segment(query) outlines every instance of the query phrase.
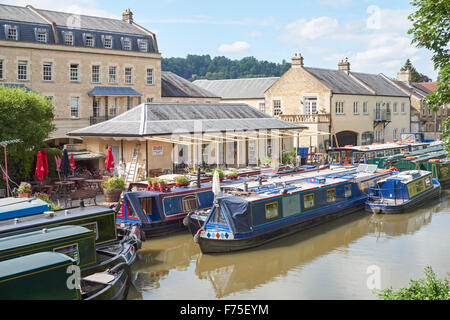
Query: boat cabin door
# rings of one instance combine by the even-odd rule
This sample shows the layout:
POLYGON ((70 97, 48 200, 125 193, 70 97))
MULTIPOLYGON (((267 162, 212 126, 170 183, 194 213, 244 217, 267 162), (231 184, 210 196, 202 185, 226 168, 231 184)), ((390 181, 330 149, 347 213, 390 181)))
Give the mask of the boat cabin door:
POLYGON ((353 165, 352 156, 352 151, 350 150, 342 150, 340 160, 341 158, 341 163, 339 163, 343 166, 349 166, 353 165))

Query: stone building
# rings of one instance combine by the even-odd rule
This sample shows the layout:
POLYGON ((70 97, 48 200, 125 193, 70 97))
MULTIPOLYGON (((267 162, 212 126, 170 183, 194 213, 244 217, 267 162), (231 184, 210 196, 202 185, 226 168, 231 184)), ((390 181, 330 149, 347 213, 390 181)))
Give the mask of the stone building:
POLYGON ((193 82, 193 84, 211 92, 220 97, 220 101, 227 103, 245 103, 265 113, 267 113, 265 98, 265 91, 280 78, 278 77, 268 77, 266 78, 249 78, 237 79, 215 80, 197 80, 193 82))
POLYGON ((437 112, 425 104, 425 100, 426 96, 434 92, 437 88, 437 82, 431 82, 415 83, 411 81, 411 75, 410 70, 401 70, 398 72, 397 79, 392 82, 400 89, 409 95, 411 100, 411 132, 423 133, 426 140, 438 140, 442 138, 442 125, 446 118, 450 113, 450 105, 441 106, 437 112))
POLYGON ((386 142, 400 139, 400 133, 410 131, 410 99, 408 95, 397 87, 383 74, 368 74, 351 71, 348 59, 340 61, 336 70, 305 67, 302 55, 296 53, 292 59, 292 67, 270 87, 265 92, 266 109, 273 115, 290 122, 305 124, 312 130, 329 132, 330 136, 320 136, 304 138, 300 144, 307 146, 311 144, 314 152, 324 152, 328 147, 337 143, 341 146, 346 145, 363 145, 375 142, 386 142))
POLYGON ((144 102, 177 101, 208 101, 213 102, 219 98, 175 75, 161 72, 161 59, 155 34, 139 25, 133 21, 133 13, 128 9, 124 11, 122 20, 37 9, 31 6, 22 7, 0 4, 0 85, 24 87, 52 100, 55 110, 55 130, 47 142, 51 145, 60 145, 81 141, 66 134, 71 131, 89 126, 112 118, 144 102))

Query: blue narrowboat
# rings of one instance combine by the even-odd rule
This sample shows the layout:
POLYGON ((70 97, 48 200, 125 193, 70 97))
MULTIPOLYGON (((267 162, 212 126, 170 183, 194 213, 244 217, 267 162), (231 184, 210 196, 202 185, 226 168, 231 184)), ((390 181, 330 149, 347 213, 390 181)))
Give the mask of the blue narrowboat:
POLYGON ((216 199, 209 214, 194 238, 203 253, 220 253, 241 250, 261 245, 268 242, 306 229, 354 212, 364 208, 369 187, 375 184, 377 180, 383 179, 393 173, 387 172, 375 172, 371 166, 362 166, 356 169, 335 172, 331 171, 319 176, 303 178, 294 176, 288 177, 280 177, 277 183, 261 185, 250 185, 244 190, 230 190, 223 188, 224 195, 216 199))
MULTIPOLYGON (((125 193, 116 207, 116 219, 118 223, 122 223, 126 225, 138 224, 142 232, 147 238, 161 236, 180 231, 187 230, 188 222, 185 218, 191 213, 200 211, 209 212, 213 204, 214 196, 211 182, 201 183, 196 182, 194 186, 174 188, 164 192, 152 191, 136 191, 125 193)), ((304 168, 300 169, 283 170, 282 173, 268 173, 240 178, 236 180, 223 181, 223 184, 233 188, 233 186, 270 180, 275 178, 287 176, 296 176, 313 175, 328 170, 329 166, 322 167, 312 167, 305 170, 304 168)))
POLYGON ((431 171, 414 170, 402 172, 378 181, 377 184, 369 189, 369 200, 366 204, 366 210, 375 213, 401 213, 421 205, 432 199, 440 197, 441 191, 441 186, 437 179, 433 179, 431 171))

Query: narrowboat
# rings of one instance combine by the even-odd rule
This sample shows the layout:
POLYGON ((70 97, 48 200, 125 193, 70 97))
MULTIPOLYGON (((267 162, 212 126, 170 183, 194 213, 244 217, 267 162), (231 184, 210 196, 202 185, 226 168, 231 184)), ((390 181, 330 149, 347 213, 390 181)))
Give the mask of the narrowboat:
POLYGON ((56 252, 48 252, 46 251, 13 258, 0 262, 0 300, 122 300, 126 298, 129 286, 130 276, 128 272, 121 266, 102 272, 79 278, 76 272, 76 267, 75 260, 64 254, 56 252))
POLYGON ((360 166, 356 169, 350 170, 339 173, 330 173, 314 177, 302 178, 294 176, 280 178, 280 182, 267 185, 250 185, 244 190, 228 190, 223 188, 224 196, 216 198, 208 216, 194 238, 203 253, 222 253, 252 248, 291 234, 297 233, 301 231, 365 208, 368 188, 378 181, 392 174, 391 172, 374 172, 374 166, 360 166))
POLYGON ((409 142, 399 141, 395 143, 392 142, 383 144, 379 143, 375 143, 371 145, 359 146, 354 146, 350 145, 339 148, 333 148, 328 153, 330 164, 342 166, 352 166, 360 164, 373 164, 374 159, 379 158, 425 149, 429 147, 431 143, 417 142, 409 142))
POLYGON ((424 204, 428 201, 440 197, 441 191, 440 183, 435 178, 434 180, 430 171, 414 170, 402 172, 378 181, 376 185, 369 188, 369 199, 366 204, 366 210, 375 213, 401 213, 424 204))
MULTIPOLYGON (((126 225, 133 224, 138 224, 142 232, 146 238, 161 236, 180 231, 187 230, 187 222, 183 219, 190 213, 203 210, 209 211, 212 206, 214 198, 211 182, 202 183, 197 182, 194 186, 172 188, 163 192, 155 191, 135 191, 125 193, 116 207, 116 219, 118 223, 122 223, 126 225)), ((280 174, 276 173, 269 173, 262 175, 258 175, 245 177, 241 177, 235 180, 225 180, 223 184, 231 187, 237 185, 258 181, 266 181, 272 178, 283 176, 314 174, 330 168, 328 166, 317 168, 301 169, 295 168, 289 169, 285 168, 280 174)))
POLYGON ((63 253, 75 260, 76 264, 80 269, 83 276, 86 276, 122 265, 129 267, 127 261, 127 257, 123 254, 111 253, 105 252, 96 248, 96 236, 95 232, 84 227, 78 226, 67 225, 50 228, 43 228, 39 230, 27 232, 0 238, 0 261, 3 261, 34 253, 49 251, 63 253))
POLYGON ((135 261, 138 251, 141 246, 141 239, 139 226, 135 225, 124 225, 117 229, 114 210, 104 207, 97 206, 87 207, 82 207, 56 211, 48 211, 37 213, 38 209, 43 207, 41 201, 31 198, 29 200, 30 207, 33 202, 36 206, 32 211, 29 207, 28 213, 31 215, 20 214, 20 217, 11 218, 14 214, 14 210, 11 209, 17 205, 15 198, 9 198, 7 200, 15 204, 8 210, 8 214, 3 216, 8 219, 0 220, 0 239, 7 237, 50 228, 72 225, 84 227, 93 231, 95 235, 95 245, 98 256, 101 262, 96 269, 108 268, 122 262, 124 262, 130 265, 135 261))

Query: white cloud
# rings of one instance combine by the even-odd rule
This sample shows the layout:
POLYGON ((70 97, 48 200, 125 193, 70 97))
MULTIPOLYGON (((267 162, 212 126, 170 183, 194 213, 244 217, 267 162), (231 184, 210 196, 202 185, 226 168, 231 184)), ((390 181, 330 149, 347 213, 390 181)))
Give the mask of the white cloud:
POLYGON ((419 50, 411 44, 411 40, 404 36, 394 33, 383 33, 379 34, 374 34, 369 37, 366 49, 358 52, 351 57, 352 69, 355 70, 364 71, 394 73, 402 66, 406 59, 414 57, 417 59, 416 54, 419 50))
POLYGON ((338 20, 332 18, 324 16, 324 17, 315 18, 309 21, 305 19, 300 19, 293 22, 289 24, 284 28, 285 32, 280 37, 282 41, 296 44, 301 43, 305 40, 315 40, 321 38, 326 38, 335 33, 339 26, 338 20))
POLYGON ((247 42, 243 41, 237 41, 232 44, 223 44, 219 46, 218 51, 221 53, 239 53, 246 52, 250 50, 250 46, 247 42))

